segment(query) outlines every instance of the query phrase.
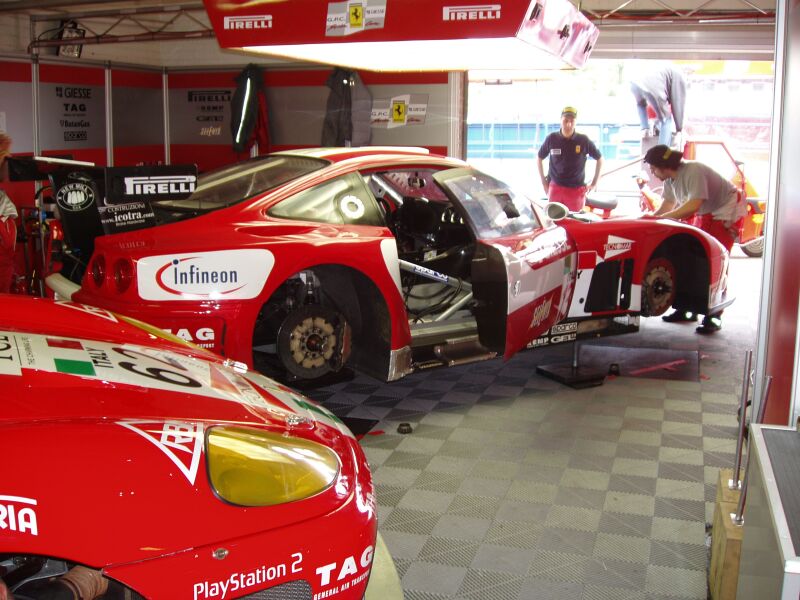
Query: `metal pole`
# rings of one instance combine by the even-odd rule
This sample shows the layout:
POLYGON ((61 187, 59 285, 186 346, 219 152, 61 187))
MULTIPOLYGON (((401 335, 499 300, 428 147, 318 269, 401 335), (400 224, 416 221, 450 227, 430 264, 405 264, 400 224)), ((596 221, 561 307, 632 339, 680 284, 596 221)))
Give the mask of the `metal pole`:
MULTIPOLYGON (((749 462, 752 445, 748 449, 745 473, 741 485, 741 490, 739 500, 737 507, 736 513, 731 515, 732 522, 738 526, 742 526, 744 521, 743 516, 744 507, 746 499, 749 468, 749 462)), ((758 413, 754 423, 761 423, 764 415, 772 380, 772 376, 767 375, 764 380, 763 391, 760 402, 758 413)))
POLYGON ((169 78, 167 69, 165 66, 162 73, 162 103, 164 146, 164 156, 166 165, 171 165, 171 160, 170 124, 169 111, 170 106, 169 99, 169 78))
POLYGON ((733 478, 729 480, 728 485, 731 490, 741 490, 743 484, 739 479, 739 474, 741 467, 741 460, 742 448, 746 423, 746 418, 747 400, 749 391, 750 375, 752 359, 752 350, 747 350, 745 356, 745 361, 739 412, 739 428, 735 456, 735 461, 733 473, 733 478))
MULTIPOLYGON (((35 157, 41 155, 40 132, 40 68, 38 54, 32 54, 32 95, 33 153, 35 157)), ((38 292, 40 296, 45 297, 44 281, 42 275, 46 267, 46 259, 45 214, 43 201, 39 192, 42 186, 40 182, 36 182, 35 187, 36 206, 38 210, 38 233, 41 255, 40 271, 38 277, 38 292)), ((32 268, 36 270, 35 260, 32 268)))
POLYGON ((112 72, 110 63, 106 63, 105 72, 105 114, 106 118, 105 125, 106 157, 106 162, 107 166, 114 166, 114 147, 113 124, 112 72))

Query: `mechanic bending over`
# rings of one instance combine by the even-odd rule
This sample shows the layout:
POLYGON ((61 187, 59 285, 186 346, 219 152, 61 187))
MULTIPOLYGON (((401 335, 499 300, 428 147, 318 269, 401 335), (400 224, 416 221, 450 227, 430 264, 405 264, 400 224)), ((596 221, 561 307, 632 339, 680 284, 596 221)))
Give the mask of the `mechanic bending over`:
POLYGON ((0 600, 93 600, 105 594, 109 588, 109 580, 102 576, 100 571, 78 565, 72 568, 66 573, 58 577, 39 580, 33 583, 24 585, 18 594, 13 596, 0 578, 0 600))
MULTIPOLYGON (((643 161, 649 165, 652 173, 660 180, 664 182, 663 201, 652 216, 684 220, 698 227, 716 239, 730 252, 745 213, 744 202, 735 186, 727 179, 708 166, 700 162, 683 160, 683 153, 672 149, 665 145, 657 145, 646 152, 643 161)), ((700 333, 713 333, 721 328, 721 312, 714 315, 705 315, 701 326, 696 329, 700 333)), ((682 310, 678 310, 661 318, 668 322, 695 322, 698 315, 682 310)))
POLYGON ((573 212, 581 211, 585 204, 586 194, 595 189, 599 179, 603 162, 602 155, 593 142, 584 134, 576 132, 575 127, 577 111, 574 107, 568 106, 562 110, 560 131, 549 134, 540 148, 537 157, 537 165, 543 188, 550 202, 559 202, 565 205, 573 212), (596 160, 594 176, 590 185, 585 185, 585 167, 588 155, 596 160), (548 174, 544 174, 543 162, 549 155, 548 174))

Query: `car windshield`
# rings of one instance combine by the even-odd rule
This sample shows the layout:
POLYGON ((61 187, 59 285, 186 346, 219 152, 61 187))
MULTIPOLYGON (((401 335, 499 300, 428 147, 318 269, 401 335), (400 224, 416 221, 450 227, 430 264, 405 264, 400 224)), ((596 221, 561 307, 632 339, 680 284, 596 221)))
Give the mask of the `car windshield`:
POLYGON ((151 203, 160 224, 183 220, 236 204, 242 201, 276 188, 290 181, 327 166, 327 161, 304 156, 274 155, 264 158, 257 158, 213 170, 199 176, 197 188, 191 196, 185 199, 156 201, 151 203))
POLYGON ((478 238, 483 239, 494 239, 532 231, 543 227, 530 201, 526 196, 514 192, 504 183, 488 175, 472 169, 454 169, 447 172, 442 179, 442 183, 456 199, 466 212, 478 238))

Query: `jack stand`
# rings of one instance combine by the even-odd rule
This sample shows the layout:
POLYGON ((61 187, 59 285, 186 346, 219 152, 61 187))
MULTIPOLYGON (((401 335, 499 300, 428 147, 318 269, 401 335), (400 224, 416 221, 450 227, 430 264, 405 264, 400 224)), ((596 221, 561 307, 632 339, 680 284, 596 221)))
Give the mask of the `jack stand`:
POLYGON ((577 341, 572 342, 573 348, 573 355, 571 364, 559 363, 544 365, 539 365, 536 369, 537 373, 563 384, 571 387, 577 389, 599 386, 604 383, 606 372, 594 368, 582 367, 578 364, 579 347, 577 341))

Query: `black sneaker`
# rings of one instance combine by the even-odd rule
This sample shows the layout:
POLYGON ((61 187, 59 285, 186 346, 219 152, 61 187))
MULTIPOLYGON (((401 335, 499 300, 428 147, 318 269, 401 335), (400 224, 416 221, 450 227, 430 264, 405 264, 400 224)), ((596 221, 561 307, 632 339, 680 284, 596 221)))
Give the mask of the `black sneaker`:
POLYGON ((674 323, 679 322, 695 322, 697 319, 697 315, 691 312, 682 310, 675 310, 674 312, 668 315, 662 316, 662 320, 666 322, 674 323))
POLYGON ((721 329, 721 319, 718 317, 712 317, 706 316, 703 320, 701 326, 697 327, 696 330, 697 333, 708 334, 716 332, 721 329))

